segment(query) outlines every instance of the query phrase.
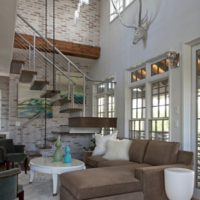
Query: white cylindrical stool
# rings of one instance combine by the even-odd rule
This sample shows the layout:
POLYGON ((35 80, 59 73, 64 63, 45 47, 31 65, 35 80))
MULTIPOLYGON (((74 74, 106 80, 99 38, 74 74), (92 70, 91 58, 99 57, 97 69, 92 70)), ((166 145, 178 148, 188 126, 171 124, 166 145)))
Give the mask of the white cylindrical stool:
POLYGON ((193 194, 194 186, 194 171, 189 169, 183 168, 167 168, 164 170, 165 186, 166 194, 170 200, 191 200, 193 194))

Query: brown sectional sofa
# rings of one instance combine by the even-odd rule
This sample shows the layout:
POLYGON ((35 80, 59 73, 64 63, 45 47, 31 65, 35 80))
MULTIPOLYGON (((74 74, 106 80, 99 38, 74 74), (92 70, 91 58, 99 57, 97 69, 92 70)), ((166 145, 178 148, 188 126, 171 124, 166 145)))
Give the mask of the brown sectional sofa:
POLYGON ((190 168, 192 167, 193 153, 179 150, 179 143, 175 142, 167 142, 147 140, 137 140, 133 139, 130 147, 129 154, 129 161, 115 160, 107 160, 100 156, 88 156, 86 159, 86 165, 91 168, 85 170, 62 174, 61 176, 60 199, 63 200, 84 200, 88 199, 93 200, 167 200, 164 187, 164 169, 168 167, 181 167, 190 168))

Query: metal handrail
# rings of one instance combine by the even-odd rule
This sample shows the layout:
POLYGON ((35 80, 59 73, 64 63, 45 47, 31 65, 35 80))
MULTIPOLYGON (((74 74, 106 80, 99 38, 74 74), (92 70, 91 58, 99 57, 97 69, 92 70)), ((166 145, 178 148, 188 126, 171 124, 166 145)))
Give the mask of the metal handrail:
MULTIPOLYGON (((78 71, 89 81, 98 82, 103 82, 101 81, 94 80, 88 76, 83 72, 82 73, 82 69, 81 71, 78 66, 75 64, 67 57, 58 49, 55 46, 55 49, 59 55, 60 55, 69 63, 78 71)), ((17 18, 18 17, 29 27, 43 39, 46 43, 52 47, 53 47, 53 45, 50 41, 45 38, 31 25, 24 19, 21 15, 17 14, 17 18)))
MULTIPOLYGON (((77 84, 67 75, 55 64, 55 68, 60 72, 68 79, 75 85, 77 84)), ((46 60, 51 64, 53 64, 53 62, 44 55, 36 48, 35 49, 35 51, 39 54, 46 60)), ((34 48, 34 46, 25 39, 22 35, 18 34, 25 42, 33 48, 34 48)))

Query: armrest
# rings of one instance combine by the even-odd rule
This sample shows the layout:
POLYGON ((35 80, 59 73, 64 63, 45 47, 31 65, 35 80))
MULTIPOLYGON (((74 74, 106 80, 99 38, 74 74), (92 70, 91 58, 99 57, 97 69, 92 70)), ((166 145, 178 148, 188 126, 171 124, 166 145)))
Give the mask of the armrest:
POLYGON ((25 145, 14 145, 15 152, 18 153, 24 153, 25 145))
POLYGON ((13 169, 2 171, 0 173, 0 178, 4 178, 16 175, 20 173, 20 170, 17 168, 13 168, 13 169))
POLYGON ((83 154, 83 161, 86 162, 87 158, 91 156, 92 156, 92 151, 84 151, 83 154))
POLYGON ((165 168, 174 167, 181 167, 185 168, 185 165, 180 165, 175 164, 171 165, 154 166, 138 168, 135 171, 135 177, 140 180, 142 184, 142 188, 144 195, 144 200, 167 200, 167 197, 165 192, 164 179, 164 170, 165 168))

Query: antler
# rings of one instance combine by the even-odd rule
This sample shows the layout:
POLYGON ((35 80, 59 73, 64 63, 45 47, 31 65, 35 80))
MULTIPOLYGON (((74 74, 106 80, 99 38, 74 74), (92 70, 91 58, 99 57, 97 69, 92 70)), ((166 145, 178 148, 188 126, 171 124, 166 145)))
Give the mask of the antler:
MULTIPOLYGON (((134 38, 133 40, 133 44, 137 44, 138 41, 142 39, 143 40, 145 41, 146 39, 147 33, 149 26, 155 18, 150 17, 149 19, 148 17, 148 13, 147 11, 143 18, 142 17, 142 0, 139 0, 139 12, 138 21, 138 25, 135 25, 131 26, 124 23, 120 12, 117 8, 113 0, 111 0, 112 5, 115 10, 115 14, 117 14, 122 25, 126 27, 127 28, 131 28, 135 30, 134 38)), ((135 2, 137 0, 133 1, 135 2)))

